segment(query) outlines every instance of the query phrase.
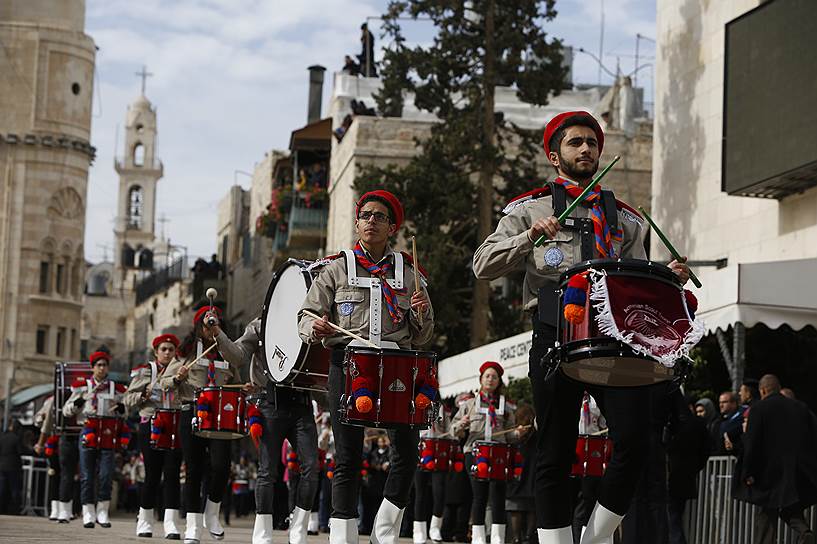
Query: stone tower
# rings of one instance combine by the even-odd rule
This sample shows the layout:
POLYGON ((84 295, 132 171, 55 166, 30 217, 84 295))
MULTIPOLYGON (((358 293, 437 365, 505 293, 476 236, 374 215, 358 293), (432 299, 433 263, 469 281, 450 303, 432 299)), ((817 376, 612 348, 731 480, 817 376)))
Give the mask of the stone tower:
POLYGON ((95 44, 84 31, 85 0, 3 0, 0 4, 0 40, 3 46, 0 62, 0 242, 0 398, 29 384, 51 382, 55 360, 76 360, 80 355, 79 333, 85 266, 83 243, 84 238, 88 170, 96 150, 89 144, 92 114, 92 98, 95 64, 95 44))
MULTIPOLYGON (((115 160, 115 168, 119 176, 117 216, 115 230, 115 260, 114 289, 134 290, 134 281, 154 269, 156 191, 157 183, 163 174, 163 166, 156 156, 156 142, 157 136, 156 111, 144 95, 144 78, 142 93, 128 108, 126 117, 124 154, 115 160)), ((147 74, 143 70, 143 79, 147 74)))

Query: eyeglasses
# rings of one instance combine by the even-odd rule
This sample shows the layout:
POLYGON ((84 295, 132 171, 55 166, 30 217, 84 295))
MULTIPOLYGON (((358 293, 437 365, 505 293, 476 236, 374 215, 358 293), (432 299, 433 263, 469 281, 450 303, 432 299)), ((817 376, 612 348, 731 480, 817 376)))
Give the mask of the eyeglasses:
POLYGON ((367 223, 371 218, 374 218, 375 222, 381 224, 390 222, 389 216, 381 212, 362 211, 357 218, 367 223))
POLYGON ((109 366, 109 363, 105 362, 98 362, 94 364, 94 366, 107 367, 109 366))

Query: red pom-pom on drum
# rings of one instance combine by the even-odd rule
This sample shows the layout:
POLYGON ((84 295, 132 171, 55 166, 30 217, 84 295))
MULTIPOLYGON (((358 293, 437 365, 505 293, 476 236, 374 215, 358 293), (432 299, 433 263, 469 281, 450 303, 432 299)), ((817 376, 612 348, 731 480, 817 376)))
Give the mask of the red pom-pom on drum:
POLYGON ((589 288, 589 283, 586 274, 576 274, 569 279, 563 297, 564 310, 563 311, 564 316, 567 321, 576 325, 581 324, 584 320, 586 316, 585 306, 587 301, 587 295, 589 288))

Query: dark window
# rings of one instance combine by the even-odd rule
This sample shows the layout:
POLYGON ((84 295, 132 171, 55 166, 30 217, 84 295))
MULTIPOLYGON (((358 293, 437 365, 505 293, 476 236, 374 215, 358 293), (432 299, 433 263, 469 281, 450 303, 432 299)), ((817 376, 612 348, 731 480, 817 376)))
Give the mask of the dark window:
POLYGON ((147 249, 145 249, 140 252, 138 262, 138 268, 151 270, 153 267, 153 252, 147 249))
POLYGON ((58 264, 56 268, 56 291, 60 294, 64 294, 65 266, 62 264, 58 264))
POLYGON ((72 84, 71 89, 73 94, 75 95, 79 95, 81 88, 79 84, 75 82, 75 83, 72 84))
POLYGON ((122 267, 134 267, 135 254, 134 250, 127 244, 123 246, 121 255, 122 267))
POLYGON ((127 229, 141 229, 143 221, 143 192, 141 186, 134 186, 129 189, 128 196, 128 206, 127 229))
POLYGON ((36 333, 36 352, 39 354, 46 354, 47 352, 48 337, 49 327, 45 325, 38 325, 36 333))
POLYGON ((39 288, 39 293, 49 293, 50 268, 50 263, 47 261, 41 261, 40 265, 39 288))
POLYGON ((72 328, 71 331, 71 341, 70 341, 68 357, 69 359, 74 357, 76 352, 77 346, 77 330, 72 328))
POLYGON ((56 343, 56 355, 60 357, 64 355, 65 342, 66 338, 66 328, 62 327, 57 328, 56 343))
POLYGON ((137 143, 134 148, 133 155, 133 160, 134 166, 140 167, 144 165, 144 154, 145 152, 144 147, 141 143, 137 143))

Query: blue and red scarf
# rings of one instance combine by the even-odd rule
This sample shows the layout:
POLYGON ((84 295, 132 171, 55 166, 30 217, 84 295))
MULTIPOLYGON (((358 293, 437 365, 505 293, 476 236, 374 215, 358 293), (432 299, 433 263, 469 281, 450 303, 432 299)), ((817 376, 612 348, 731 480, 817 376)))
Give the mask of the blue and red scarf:
POLYGON ((499 402, 499 396, 495 394, 487 394, 480 392, 480 404, 488 406, 488 415, 491 427, 493 429, 497 428, 498 423, 496 409, 499 402))
MULTIPOLYGON (((591 218, 593 222, 595 238, 595 243, 596 249, 600 258, 617 258, 614 248, 613 242, 622 242, 623 238, 623 231, 620 227, 614 231, 609 227, 607 221, 602 204, 601 191, 600 185, 596 185, 592 191, 586 196, 583 203, 591 204, 591 218)), ((567 194, 574 199, 578 198, 583 189, 580 185, 570 180, 558 176, 554 182, 565 187, 567 194)))
POLYGON ((367 256, 359 240, 353 250, 357 263, 370 273, 371 275, 380 279, 381 290, 386 303, 387 310, 393 323, 398 324, 403 320, 403 315, 397 303, 397 294, 404 294, 406 290, 395 291, 387 281, 388 275, 394 268, 393 262, 388 261, 379 265, 372 262, 367 256))

